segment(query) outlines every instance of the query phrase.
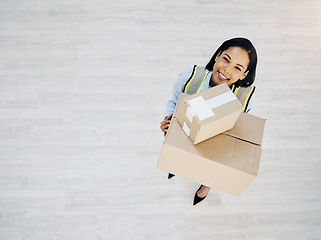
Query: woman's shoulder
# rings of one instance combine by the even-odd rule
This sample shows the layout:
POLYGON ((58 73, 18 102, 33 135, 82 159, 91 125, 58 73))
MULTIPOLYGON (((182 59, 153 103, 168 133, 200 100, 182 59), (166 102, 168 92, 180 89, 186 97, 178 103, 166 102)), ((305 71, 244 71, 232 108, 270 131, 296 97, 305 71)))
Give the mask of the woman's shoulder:
POLYGON ((178 75, 178 79, 182 79, 187 80, 197 71, 198 72, 200 71, 206 73, 206 68, 207 67, 203 66, 194 65, 194 66, 179 74, 178 75))
POLYGON ((192 75, 194 68, 193 66, 192 68, 190 68, 186 70, 185 71, 178 74, 178 79, 187 79, 192 75))

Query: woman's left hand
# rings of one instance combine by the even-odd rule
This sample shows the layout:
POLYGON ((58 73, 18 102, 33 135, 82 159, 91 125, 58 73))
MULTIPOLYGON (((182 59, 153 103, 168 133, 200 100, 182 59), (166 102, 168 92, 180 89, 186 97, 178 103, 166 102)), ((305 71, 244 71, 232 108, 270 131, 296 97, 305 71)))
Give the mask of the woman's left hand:
POLYGON ((167 131, 169 127, 173 114, 170 115, 165 117, 164 119, 161 123, 160 129, 163 131, 164 135, 164 137, 167 133, 167 131))

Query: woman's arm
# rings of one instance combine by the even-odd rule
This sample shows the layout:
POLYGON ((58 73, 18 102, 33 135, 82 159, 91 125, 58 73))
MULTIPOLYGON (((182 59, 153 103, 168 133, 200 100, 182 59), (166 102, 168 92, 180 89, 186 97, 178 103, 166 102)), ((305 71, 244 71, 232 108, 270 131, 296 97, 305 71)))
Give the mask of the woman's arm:
POLYGON ((193 68, 190 69, 178 75, 178 78, 173 85, 173 95, 172 99, 168 101, 165 115, 164 119, 161 123, 160 129, 161 129, 165 136, 169 127, 173 114, 173 113, 175 109, 179 94, 184 91, 183 90, 183 89, 186 83, 192 74, 193 68))
POLYGON ((172 91, 173 95, 172 99, 168 101, 166 110, 165 115, 166 116, 168 116, 174 112, 177 102, 179 94, 183 92, 183 89, 186 83, 192 74, 193 68, 191 68, 184 72, 179 74, 178 77, 178 79, 174 82, 172 91))

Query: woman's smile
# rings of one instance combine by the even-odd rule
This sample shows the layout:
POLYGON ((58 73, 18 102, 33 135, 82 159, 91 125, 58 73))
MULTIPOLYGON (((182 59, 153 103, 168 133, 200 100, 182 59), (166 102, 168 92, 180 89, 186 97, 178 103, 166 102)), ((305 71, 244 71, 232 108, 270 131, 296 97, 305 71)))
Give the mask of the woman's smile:
POLYGON ((218 71, 218 76, 221 81, 230 80, 228 78, 223 75, 223 74, 218 71))

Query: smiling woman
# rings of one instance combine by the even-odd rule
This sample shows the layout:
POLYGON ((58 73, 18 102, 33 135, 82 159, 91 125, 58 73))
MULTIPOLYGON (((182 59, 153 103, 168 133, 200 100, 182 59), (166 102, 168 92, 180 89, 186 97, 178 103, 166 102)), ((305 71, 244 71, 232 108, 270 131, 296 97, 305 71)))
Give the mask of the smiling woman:
MULTIPOLYGON (((199 67, 196 65, 183 73, 179 74, 178 79, 173 86, 173 97, 167 104, 167 108, 164 120, 161 123, 160 128, 166 136, 178 98, 179 94, 183 92, 189 94, 193 94, 210 88, 223 83, 226 83, 243 105, 243 112, 247 112, 251 109, 250 102, 255 89, 252 85, 255 79, 255 75, 257 62, 257 54, 255 48, 249 40, 245 38, 234 38, 224 42, 216 51, 210 60, 206 67, 199 67)), ((210 189, 209 187, 201 185, 195 194, 194 199, 194 205, 205 199, 210 189)), ((168 177, 169 178, 173 177, 174 175, 170 173, 168 177)))

